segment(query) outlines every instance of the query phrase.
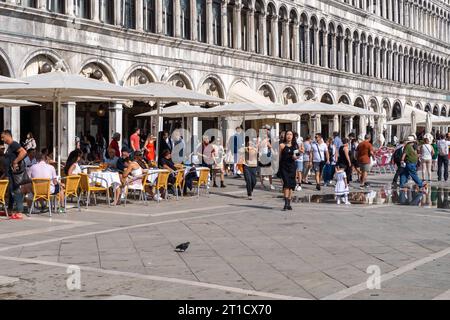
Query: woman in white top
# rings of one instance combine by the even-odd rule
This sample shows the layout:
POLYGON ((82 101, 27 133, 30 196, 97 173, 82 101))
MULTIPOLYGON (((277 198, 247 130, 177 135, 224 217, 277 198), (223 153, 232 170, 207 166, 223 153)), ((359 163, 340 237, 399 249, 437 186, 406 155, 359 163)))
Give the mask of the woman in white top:
POLYGON ((64 171, 67 176, 80 174, 82 171, 78 163, 81 160, 82 154, 81 150, 77 149, 70 153, 66 162, 66 164, 64 168, 64 171))
POLYGON ((427 173, 428 177, 427 181, 431 181, 432 170, 432 160, 434 153, 434 149, 430 142, 428 138, 424 138, 424 144, 421 146, 420 151, 420 155, 422 170, 422 178, 425 182, 425 173, 427 173))
POLYGON ((127 192, 126 188, 127 189, 138 190, 143 190, 143 186, 142 181, 143 172, 141 166, 136 161, 132 161, 129 157, 124 160, 125 164, 125 168, 122 174, 121 179, 123 188, 119 187, 114 187, 114 199, 111 205, 120 205, 120 200, 121 192, 123 191, 127 192))

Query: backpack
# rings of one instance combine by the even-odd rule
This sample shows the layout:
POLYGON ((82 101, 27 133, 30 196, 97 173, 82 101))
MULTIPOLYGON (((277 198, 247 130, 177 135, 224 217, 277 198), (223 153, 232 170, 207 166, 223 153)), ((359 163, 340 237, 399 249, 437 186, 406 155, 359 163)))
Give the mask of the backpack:
POLYGON ((394 153, 393 155, 393 159, 394 163, 400 163, 401 161, 401 160, 403 153, 403 146, 402 148, 398 148, 394 153))
POLYGON ((442 141, 438 141, 437 144, 440 156, 446 156, 448 153, 448 148, 447 144, 445 140, 440 140, 442 141))

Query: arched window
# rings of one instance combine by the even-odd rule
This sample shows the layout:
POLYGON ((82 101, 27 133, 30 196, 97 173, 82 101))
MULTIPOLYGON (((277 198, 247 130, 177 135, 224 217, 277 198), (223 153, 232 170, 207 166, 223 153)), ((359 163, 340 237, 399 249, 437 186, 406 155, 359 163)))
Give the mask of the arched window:
POLYGON ((222 29, 221 16, 221 0, 213 0, 212 6, 213 16, 213 43, 216 45, 222 45, 222 32, 221 27, 222 29))
POLYGON ((190 11, 191 13, 190 6, 190 0, 180 0, 181 12, 180 20, 181 22, 181 37, 184 39, 189 39, 191 38, 190 33, 191 30, 190 25, 190 15, 191 17, 190 11))
POLYGON ((110 24, 114 24, 114 2, 110 0, 98 0, 100 1, 99 5, 100 15, 100 21, 104 23, 110 24))
POLYGON ((75 0, 75 8, 74 6, 75 13, 74 11, 75 16, 80 17, 78 18, 90 19, 91 17, 91 5, 90 7, 91 1, 89 0, 75 0))
POLYGON ((47 10, 51 12, 63 14, 65 13, 65 1, 63 0, 47 0, 47 10))
POLYGON ((172 36, 174 35, 173 28, 174 24, 173 23, 173 16, 174 18, 173 9, 173 0, 163 0, 163 26, 164 34, 168 36, 172 36))
POLYGON ((206 43, 206 3, 205 5, 206 0, 196 0, 196 9, 197 29, 197 37, 198 41, 206 43))
POLYGON ((144 0, 144 29, 145 31, 155 33, 156 31, 156 24, 155 5, 156 1, 154 0, 144 0))
POLYGON ((136 27, 136 7, 135 0, 125 0, 122 2, 123 6, 123 14, 122 18, 123 24, 124 27, 130 29, 135 29, 136 27))

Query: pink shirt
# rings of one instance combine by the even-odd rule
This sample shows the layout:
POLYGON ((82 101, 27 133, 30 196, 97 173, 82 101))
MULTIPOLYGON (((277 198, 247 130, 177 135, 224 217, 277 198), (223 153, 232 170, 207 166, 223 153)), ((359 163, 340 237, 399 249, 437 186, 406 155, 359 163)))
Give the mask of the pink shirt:
POLYGON ((57 177, 55 168, 44 161, 42 161, 36 164, 35 164, 31 167, 30 174, 30 178, 34 178, 49 179, 51 180, 51 193, 55 192, 54 191, 54 181, 57 177))

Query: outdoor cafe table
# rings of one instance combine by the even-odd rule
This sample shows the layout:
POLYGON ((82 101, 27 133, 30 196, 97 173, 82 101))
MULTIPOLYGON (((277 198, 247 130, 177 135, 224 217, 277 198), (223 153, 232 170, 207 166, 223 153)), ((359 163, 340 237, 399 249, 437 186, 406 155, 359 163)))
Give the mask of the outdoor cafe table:
POLYGON ((93 172, 89 175, 91 182, 100 184, 103 187, 108 188, 112 186, 115 187, 115 186, 119 186, 121 185, 121 181, 120 176, 118 172, 108 171, 100 171, 96 172, 93 172))

